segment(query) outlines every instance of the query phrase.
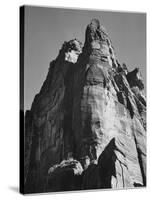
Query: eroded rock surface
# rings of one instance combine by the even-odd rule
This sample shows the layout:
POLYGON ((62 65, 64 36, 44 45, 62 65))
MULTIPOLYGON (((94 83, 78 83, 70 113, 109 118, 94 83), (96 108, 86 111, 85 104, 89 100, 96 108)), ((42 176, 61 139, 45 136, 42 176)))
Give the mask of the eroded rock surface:
POLYGON ((125 64, 120 64, 116 57, 114 48, 106 30, 97 19, 93 19, 87 27, 85 34, 85 42, 84 46, 76 39, 64 43, 56 60, 51 62, 47 77, 39 93, 35 97, 31 109, 26 115, 26 124, 25 141, 28 148, 26 152, 25 179, 25 193, 55 191, 109 188, 129 188, 146 185, 146 100, 144 94, 144 85, 138 68, 130 72, 125 64))
POLYGON ((82 165, 78 161, 71 159, 67 159, 69 160, 64 160, 59 164, 57 164, 52 167, 48 170, 48 176, 47 187, 47 191, 61 191, 74 190, 78 190, 81 188, 82 178, 81 173, 82 175, 83 170, 82 165))

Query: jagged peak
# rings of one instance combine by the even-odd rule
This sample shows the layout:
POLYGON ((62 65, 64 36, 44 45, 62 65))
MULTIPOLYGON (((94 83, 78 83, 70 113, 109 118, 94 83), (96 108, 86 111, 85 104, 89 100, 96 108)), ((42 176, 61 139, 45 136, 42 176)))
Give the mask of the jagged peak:
POLYGON ((99 20, 97 19, 92 19, 89 25, 87 25, 86 34, 86 41, 91 42, 94 40, 98 40, 103 41, 108 40, 109 43, 111 43, 111 42, 105 27, 101 25, 99 20))
POLYGON ((88 25, 90 29, 97 31, 95 30, 100 29, 100 23, 98 19, 94 18, 95 19, 92 19, 89 25, 88 25))
POLYGON ((61 56, 65 61, 73 63, 76 63, 79 55, 82 53, 82 46, 83 48, 82 41, 81 43, 78 39, 74 38, 76 39, 69 40, 68 42, 66 41, 63 43, 62 48, 61 48, 59 53, 59 57, 61 56))
POLYGON ((127 79, 129 83, 130 87, 135 87, 136 86, 141 90, 145 89, 144 88, 144 84, 141 76, 140 69, 136 67, 135 69, 130 72, 128 72, 127 77, 127 79))
POLYGON ((71 52, 69 51, 74 50, 80 52, 82 51, 82 42, 79 41, 79 40, 75 38, 75 39, 70 40, 67 42, 66 40, 63 44, 61 50, 63 50, 65 52, 71 52))

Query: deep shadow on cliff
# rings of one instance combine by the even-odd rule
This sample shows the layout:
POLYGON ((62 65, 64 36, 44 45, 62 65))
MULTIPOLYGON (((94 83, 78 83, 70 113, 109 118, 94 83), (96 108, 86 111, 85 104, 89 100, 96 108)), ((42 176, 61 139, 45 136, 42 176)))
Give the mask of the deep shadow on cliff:
POLYGON ((104 189, 113 188, 115 189, 141 187, 146 185, 146 102, 144 94, 144 85, 138 68, 130 72, 125 64, 120 64, 116 57, 115 51, 111 41, 105 29, 97 19, 93 19, 86 29, 84 46, 76 39, 64 43, 57 58, 51 62, 47 77, 40 91, 35 97, 30 110, 26 112, 25 121, 25 166, 24 170, 25 182, 25 193, 66 191, 92 189, 104 189))

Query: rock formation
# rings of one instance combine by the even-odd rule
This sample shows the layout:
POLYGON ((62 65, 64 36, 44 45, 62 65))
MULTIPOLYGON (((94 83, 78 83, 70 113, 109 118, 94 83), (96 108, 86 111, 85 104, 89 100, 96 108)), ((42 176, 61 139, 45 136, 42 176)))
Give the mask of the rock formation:
POLYGON ((36 95, 31 107, 31 110, 26 112, 25 123, 25 184, 25 193, 74 190, 112 188, 116 189, 125 188, 130 188, 146 185, 146 101, 144 95, 144 85, 138 68, 130 72, 125 64, 120 64, 117 59, 115 53, 112 43, 105 29, 97 19, 93 19, 86 29, 84 46, 76 39, 64 43, 57 58, 51 62, 48 74, 40 92, 36 95))

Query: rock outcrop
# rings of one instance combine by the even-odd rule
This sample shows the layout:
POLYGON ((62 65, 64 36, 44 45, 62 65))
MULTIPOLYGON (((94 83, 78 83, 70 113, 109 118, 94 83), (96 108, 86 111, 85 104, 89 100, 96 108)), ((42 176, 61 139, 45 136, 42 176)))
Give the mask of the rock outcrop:
POLYGON ((86 29, 84 46, 76 39, 64 43, 57 58, 51 62, 48 74, 44 83, 40 91, 36 96, 32 104, 31 110, 26 112, 25 135, 25 146, 27 147, 25 153, 25 193, 89 189, 114 188, 130 188, 146 185, 146 100, 144 94, 144 85, 138 68, 130 72, 125 64, 120 64, 116 57, 114 48, 106 30, 101 25, 97 19, 93 19, 86 29))

